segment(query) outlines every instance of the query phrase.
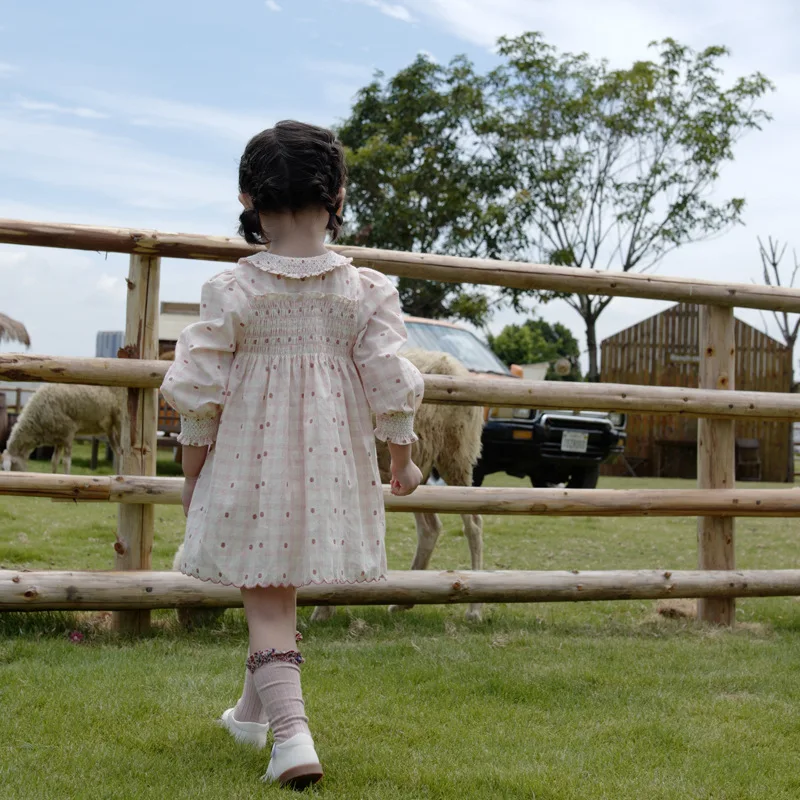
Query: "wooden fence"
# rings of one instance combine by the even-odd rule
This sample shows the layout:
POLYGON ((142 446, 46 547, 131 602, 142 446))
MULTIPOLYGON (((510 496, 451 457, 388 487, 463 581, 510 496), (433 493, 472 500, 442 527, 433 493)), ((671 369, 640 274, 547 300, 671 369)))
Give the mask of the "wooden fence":
MULTIPOLYGON (((340 247, 358 265, 405 277, 612 296, 625 296, 700 303, 699 341, 700 351, 699 388, 544 383, 505 379, 461 379, 427 376, 426 402, 480 405, 662 412, 698 417, 698 493, 587 492, 559 490, 462 490, 458 497, 444 489, 426 490, 396 506, 396 497, 387 503, 390 510, 431 510, 494 513, 626 515, 669 514, 698 515, 698 567, 706 572, 506 573, 393 573, 385 585, 337 586, 303 592, 303 602, 327 603, 517 601, 599 599, 670 596, 699 597, 699 617, 720 624, 733 624, 735 596, 800 594, 800 571, 734 572, 734 516, 796 516, 800 511, 800 495, 793 491, 734 490, 734 426, 736 418, 800 421, 800 396, 765 392, 735 392, 733 306, 800 312, 800 291, 776 287, 736 285, 650 275, 623 274, 519 263, 340 247)), ((0 356, 0 379, 104 384, 129 386, 123 426, 122 476, 104 479, 2 474, 0 480, 1 493, 119 502, 119 522, 115 546, 117 573, 0 572, 0 609, 115 608, 117 629, 133 632, 149 627, 149 608, 187 604, 235 605, 233 592, 172 573, 150 573, 155 502, 177 502, 177 483, 155 478, 157 389, 167 365, 157 361, 157 318, 160 257, 231 261, 254 252, 240 240, 148 231, 0 220, 0 243, 130 253, 124 359, 86 359, 20 355, 0 356)))

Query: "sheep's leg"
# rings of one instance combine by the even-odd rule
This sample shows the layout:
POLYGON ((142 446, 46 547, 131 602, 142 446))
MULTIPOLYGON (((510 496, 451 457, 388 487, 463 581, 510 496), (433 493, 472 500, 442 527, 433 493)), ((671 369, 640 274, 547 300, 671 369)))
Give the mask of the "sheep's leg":
MULTIPOLYGON (((471 486, 473 482, 473 466, 466 453, 448 453, 448 458, 440 458, 438 467, 448 485, 455 486, 471 486)), ((483 521, 480 515, 466 515, 462 515, 463 531, 469 547, 471 560, 471 569, 480 570, 483 566, 483 521)), ((482 613, 482 604, 472 603, 468 607, 465 615, 468 620, 480 620, 482 613)))
MULTIPOLYGON (((470 515, 466 514, 462 515, 463 525, 463 530, 469 546, 471 559, 471 569, 480 571, 483 567, 483 521, 481 515, 470 515)), ((470 604, 466 613, 466 618, 472 620, 480 620, 482 613, 482 604, 476 603, 470 604)))
MULTIPOLYGON (((434 549, 442 530, 441 522, 435 513, 415 513, 415 518, 417 530, 417 549, 411 566, 411 570, 425 570, 428 566, 434 549)), ((412 609, 414 605, 390 605, 389 612, 412 609)))
POLYGON ((64 471, 66 475, 71 473, 72 441, 68 441, 64 447, 64 451, 65 455, 64 460, 65 467, 64 471))
POLYGON ((58 469, 61 459, 61 445, 56 444, 54 447, 53 454, 51 460, 51 473, 57 473, 58 469))
POLYGON ((325 622, 330 620, 335 614, 337 606, 329 605, 331 606, 321 606, 315 607, 310 619, 311 622, 325 622))
POLYGON ((434 513, 416 513, 415 517, 418 539, 417 549, 411 566, 411 570, 422 570, 427 569, 434 549, 443 528, 438 515, 434 513))
POLYGON ((109 444, 113 454, 113 467, 115 471, 118 469, 119 460, 121 453, 121 444, 120 431, 118 427, 113 425, 107 432, 107 435, 109 440, 109 444))

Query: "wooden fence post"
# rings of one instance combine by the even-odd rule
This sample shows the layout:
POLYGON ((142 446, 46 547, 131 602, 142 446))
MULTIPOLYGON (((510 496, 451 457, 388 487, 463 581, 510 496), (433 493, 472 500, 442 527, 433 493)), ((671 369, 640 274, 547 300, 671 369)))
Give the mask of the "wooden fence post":
MULTIPOLYGON (((126 357, 153 360, 158 358, 158 307, 160 272, 160 257, 132 255, 130 259, 125 337, 122 355, 126 357)), ((154 476, 156 472, 158 395, 158 389, 129 389, 123 407, 121 437, 122 450, 120 472, 126 475, 154 476)), ((115 568, 119 570, 150 570, 154 528, 154 507, 142 505, 119 505, 115 568)), ((135 634, 147 632, 150 626, 150 610, 117 611, 114 615, 114 629, 122 633, 135 634)))
MULTIPOLYGON (((700 309, 699 328, 700 363, 699 368, 700 388, 732 391, 735 387, 735 324, 733 308, 701 305, 700 309)), ((735 484, 735 421, 700 418, 698 425, 698 485, 700 489, 732 489, 735 484)), ((698 522, 698 559, 700 568, 711 570, 734 570, 734 518, 699 517, 698 522)), ((720 625, 733 626, 735 614, 735 600, 731 598, 700 598, 698 602, 698 619, 720 625)))

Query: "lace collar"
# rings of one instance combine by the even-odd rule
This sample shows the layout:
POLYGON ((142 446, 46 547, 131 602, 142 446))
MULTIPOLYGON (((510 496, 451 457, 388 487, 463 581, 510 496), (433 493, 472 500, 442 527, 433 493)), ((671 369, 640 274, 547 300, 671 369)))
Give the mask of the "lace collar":
POLYGON ((261 251, 251 256, 248 256, 245 260, 257 268, 270 273, 291 278, 303 278, 317 276, 329 272, 339 266, 351 263, 351 259, 342 256, 329 249, 326 253, 317 256, 304 258, 288 257, 273 254, 267 251, 261 251))

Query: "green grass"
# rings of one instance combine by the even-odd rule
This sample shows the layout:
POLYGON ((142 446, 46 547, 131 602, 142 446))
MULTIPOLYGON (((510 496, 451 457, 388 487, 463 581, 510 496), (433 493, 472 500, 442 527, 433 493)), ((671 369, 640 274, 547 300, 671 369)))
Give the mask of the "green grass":
MULTIPOLYGON (((527 798, 531 800, 677 798, 726 800, 800 797, 800 772, 797 768, 800 715, 800 604, 789 598, 738 601, 736 632, 718 632, 686 619, 664 620, 650 602, 488 606, 483 623, 466 623, 461 606, 421 608, 393 617, 382 608, 342 609, 330 624, 311 626, 304 608, 299 622, 305 633, 303 678, 309 715, 327 774, 316 794, 322 798, 527 798)), ((153 635, 133 642, 110 634, 104 614, 0 614, 0 799, 63 798, 165 798, 282 796, 257 782, 268 757, 236 745, 212 720, 237 697, 247 645, 242 612, 229 610, 218 628, 187 634, 176 627, 173 612, 157 612, 153 635), (68 640, 73 629, 86 635, 79 645, 68 640)), ((531 569, 695 567, 696 524, 693 519, 577 519, 488 517, 485 521, 486 567, 531 569)), ((113 564, 115 506, 54 504, 46 500, 0 497, 0 563, 5 567, 100 569, 113 564)), ((740 520, 737 524, 737 564, 744 568, 797 567, 800 561, 793 520, 740 520)), ((179 508, 158 506, 154 567, 167 568, 183 533, 179 508)), ((391 514, 387 540, 390 568, 406 568, 414 548, 413 519, 391 514)), ((467 567, 470 560, 455 517, 448 517, 432 568, 467 567)), ((605 479, 604 487, 691 487, 690 482, 605 479)), ((176 470, 162 455, 163 470, 176 470)))

